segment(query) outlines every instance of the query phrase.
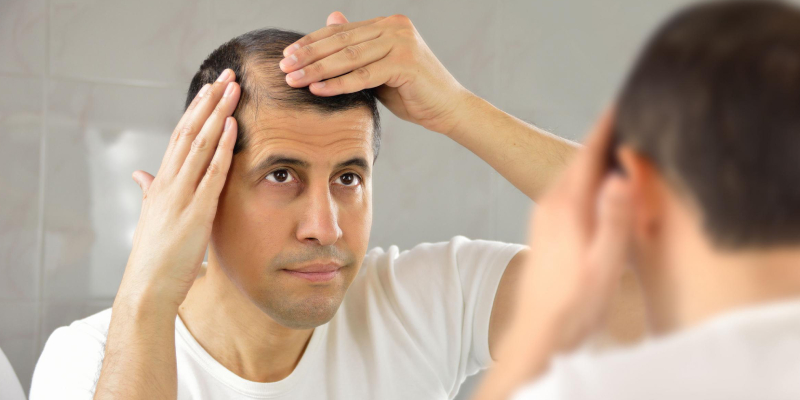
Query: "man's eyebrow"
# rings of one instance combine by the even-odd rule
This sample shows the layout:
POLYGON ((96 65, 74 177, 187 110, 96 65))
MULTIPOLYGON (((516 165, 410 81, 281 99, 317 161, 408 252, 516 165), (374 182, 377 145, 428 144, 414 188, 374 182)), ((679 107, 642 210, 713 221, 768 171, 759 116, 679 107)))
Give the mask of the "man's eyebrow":
POLYGON ((334 169, 339 169, 344 168, 350 166, 355 166, 360 168, 369 173, 370 169, 369 164, 365 158, 361 157, 355 157, 348 160, 342 162, 336 165, 334 169))
POLYGON ((265 170, 269 168, 274 165, 280 164, 291 165, 307 168, 309 164, 305 161, 295 158, 279 154, 275 154, 268 157, 260 162, 254 167, 249 171, 248 175, 253 175, 265 170))

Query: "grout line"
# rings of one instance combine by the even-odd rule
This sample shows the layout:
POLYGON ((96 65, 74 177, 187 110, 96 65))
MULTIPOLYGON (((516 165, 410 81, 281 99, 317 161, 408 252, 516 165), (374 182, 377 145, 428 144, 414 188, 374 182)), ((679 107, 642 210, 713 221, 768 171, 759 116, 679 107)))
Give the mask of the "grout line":
POLYGON ((46 139, 48 127, 49 88, 50 50, 50 19, 51 7, 50 0, 45 0, 45 62, 42 80, 43 101, 42 114, 42 127, 40 136, 39 183, 38 213, 39 217, 37 229, 38 268, 38 319, 35 333, 36 343, 36 354, 37 360, 34 360, 34 366, 38 360, 39 352, 43 344, 44 326, 44 278, 45 274, 44 259, 44 223, 46 164, 46 139))
POLYGON ((86 83, 112 85, 142 88, 171 89, 185 89, 184 84, 180 83, 171 83, 145 80, 129 79, 103 78, 77 76, 57 75, 53 75, 48 73, 49 77, 56 80, 86 83))

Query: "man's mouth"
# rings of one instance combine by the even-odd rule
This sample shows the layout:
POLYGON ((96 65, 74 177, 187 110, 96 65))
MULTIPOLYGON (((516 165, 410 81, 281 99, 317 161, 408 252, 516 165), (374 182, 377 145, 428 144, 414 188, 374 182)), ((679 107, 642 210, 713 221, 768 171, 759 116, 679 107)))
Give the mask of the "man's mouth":
POLYGON ((320 263, 316 264, 312 264, 306 265, 296 268, 281 270, 295 277, 304 279, 313 282, 324 282, 332 280, 339 274, 342 267, 341 265, 334 263, 320 263))

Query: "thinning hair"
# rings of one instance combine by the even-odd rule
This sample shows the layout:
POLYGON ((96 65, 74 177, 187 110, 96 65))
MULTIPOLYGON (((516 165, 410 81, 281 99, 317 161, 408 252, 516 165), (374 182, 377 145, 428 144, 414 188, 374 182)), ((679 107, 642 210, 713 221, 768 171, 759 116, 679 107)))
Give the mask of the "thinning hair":
POLYGON ((304 36, 298 32, 270 28, 255 30, 233 38, 216 49, 205 59, 191 81, 186 99, 185 108, 187 108, 200 90, 207 83, 213 83, 226 67, 232 69, 241 88, 241 94, 238 105, 233 115, 239 124, 234 154, 237 154, 247 147, 260 105, 266 105, 279 109, 310 110, 325 113, 334 113, 359 108, 366 108, 370 113, 373 121, 372 144, 374 158, 377 158, 380 147, 380 120, 376 98, 372 89, 366 89, 353 93, 327 97, 316 96, 307 87, 294 88, 285 83, 285 74, 279 69, 279 63, 283 56, 284 49, 304 36))

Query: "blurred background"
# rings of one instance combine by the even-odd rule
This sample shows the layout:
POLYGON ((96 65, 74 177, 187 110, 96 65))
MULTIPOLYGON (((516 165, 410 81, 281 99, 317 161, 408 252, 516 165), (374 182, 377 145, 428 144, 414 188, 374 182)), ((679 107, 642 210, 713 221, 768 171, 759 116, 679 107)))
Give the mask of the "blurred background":
MULTIPOLYGON (((186 90, 193 74, 208 53, 227 40, 250 30, 269 26, 309 32, 324 26, 328 13, 339 9, 352 21, 400 13, 409 16, 436 55, 464 86, 506 111, 561 136, 578 141, 616 91, 640 45, 658 22, 689 0, 561 0, 557 1, 409 0, 318 0, 292 1, 224 0, 122 1, 96 0, 0 0, 0 331, 0 346, 9 358, 27 393, 36 360, 52 330, 111 306, 125 267, 140 209, 141 191, 129 176, 136 168, 156 172, 170 135, 182 113, 186 90)), ((477 157, 445 137, 400 120, 382 109, 383 145, 374 172, 374 212, 371 247, 397 245, 403 250, 421 242, 449 240, 454 235, 523 243, 531 202, 477 157)), ((466 383, 458 398, 466 398, 475 384, 474 378, 466 383)))

